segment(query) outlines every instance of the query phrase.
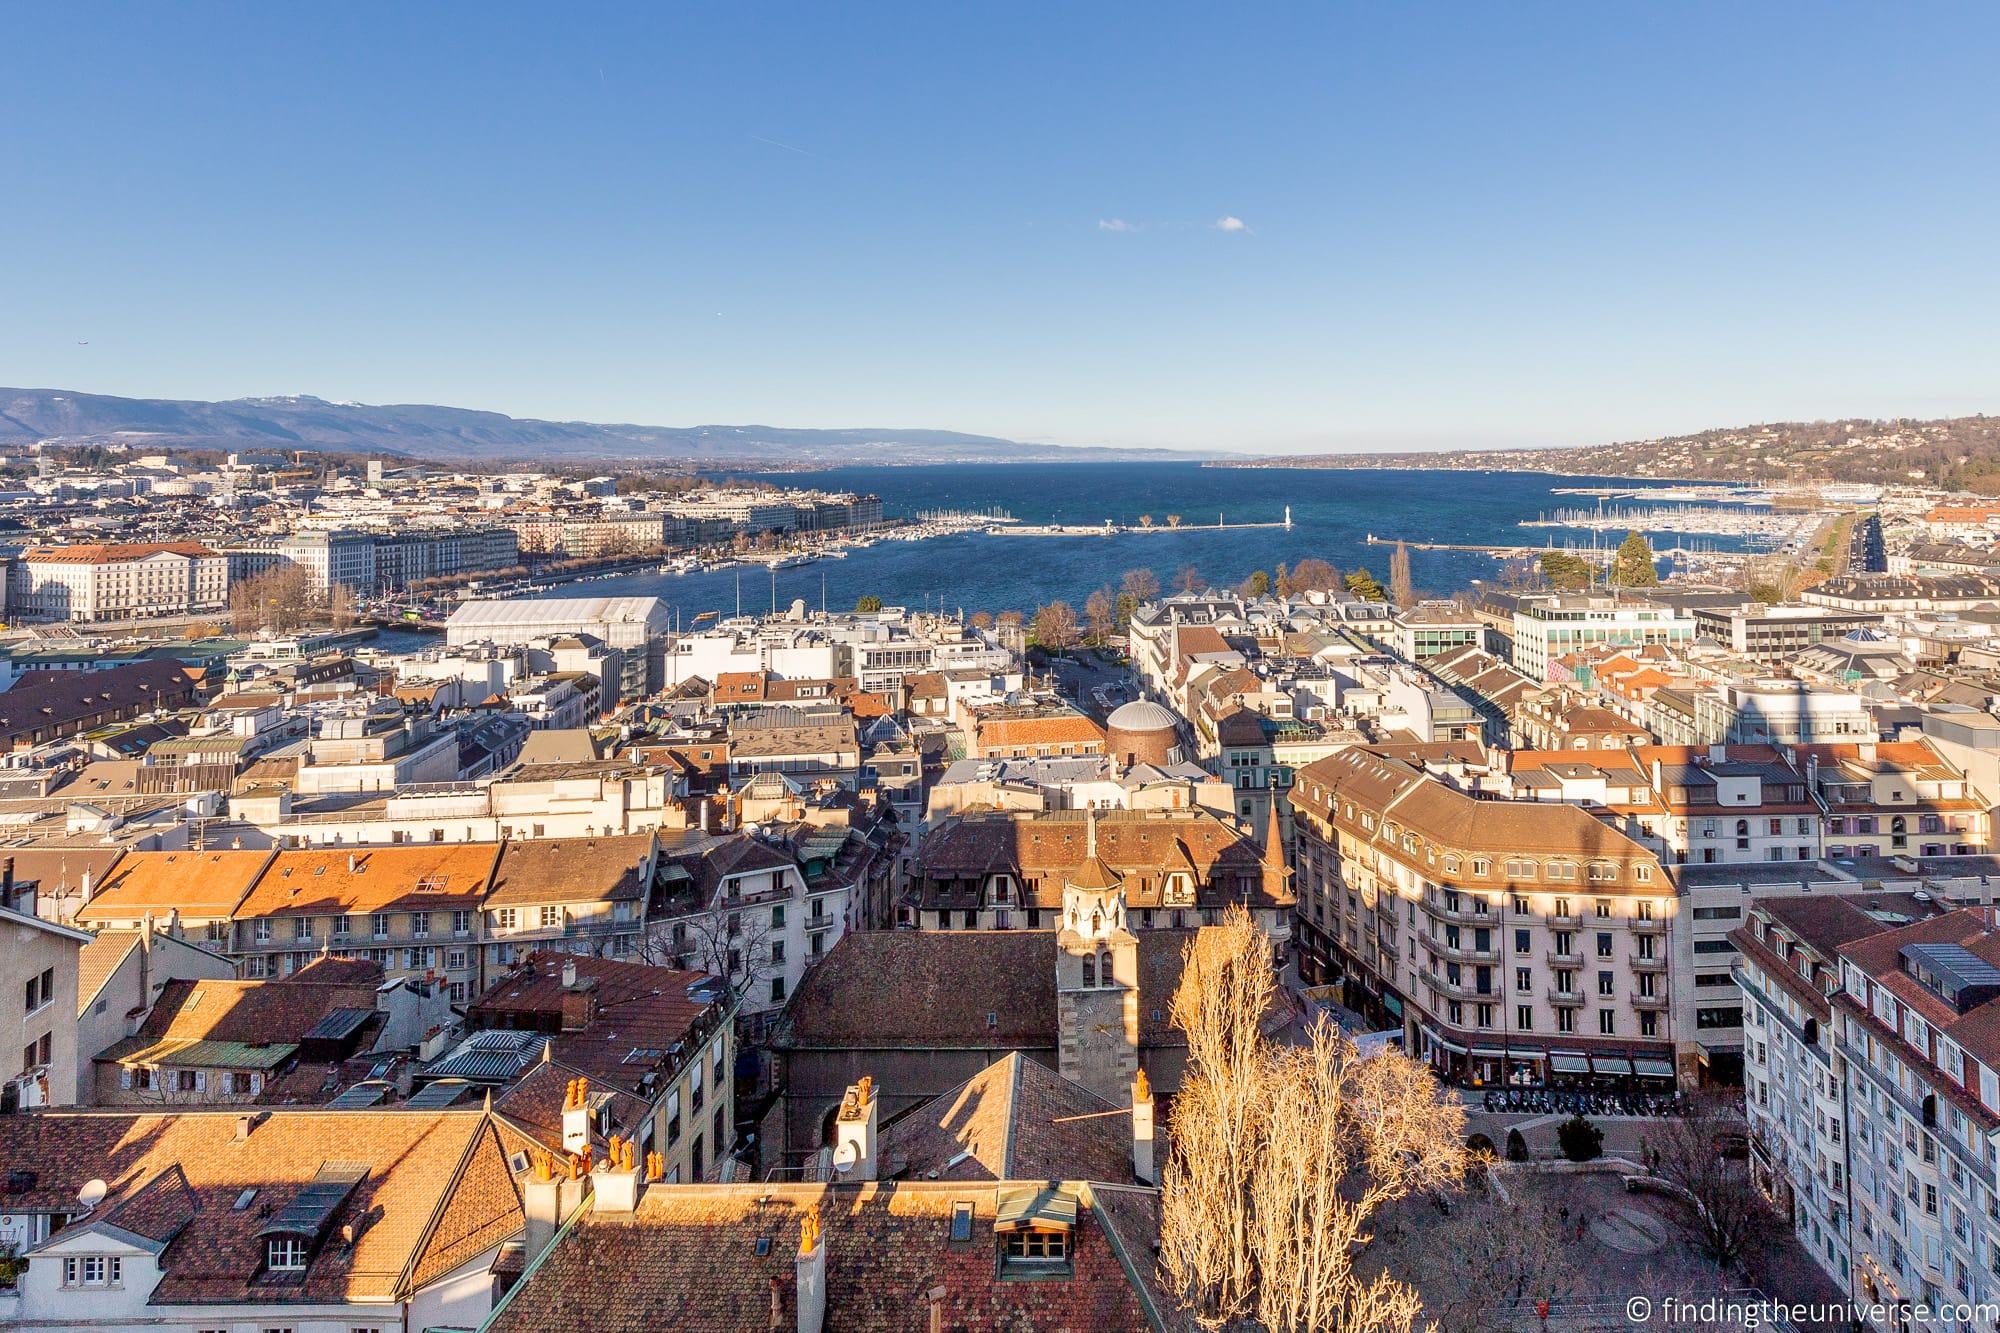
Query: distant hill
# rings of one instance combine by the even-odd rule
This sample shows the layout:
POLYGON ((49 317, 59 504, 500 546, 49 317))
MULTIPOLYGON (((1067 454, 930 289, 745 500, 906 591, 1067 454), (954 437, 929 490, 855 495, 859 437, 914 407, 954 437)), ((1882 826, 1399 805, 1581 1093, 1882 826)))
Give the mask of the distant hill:
POLYGON ((1215 465, 1323 468, 1443 468, 1549 472, 1617 477, 1658 477, 1759 482, 1814 480, 1928 485, 2000 494, 2000 418, 1981 415, 1937 420, 1852 420, 1766 424, 1615 444, 1534 450, 1469 450, 1449 452, 1278 457, 1215 465))
POLYGON ((0 388, 0 444, 56 439, 67 443, 122 442, 137 445, 395 454, 436 460, 632 460, 787 467, 938 462, 1167 460, 1201 457, 1167 450, 1041 445, 949 431, 893 428, 799 429, 755 425, 667 427, 514 418, 498 413, 432 405, 366 405, 295 396, 209 401, 126 398, 61 390, 0 388))

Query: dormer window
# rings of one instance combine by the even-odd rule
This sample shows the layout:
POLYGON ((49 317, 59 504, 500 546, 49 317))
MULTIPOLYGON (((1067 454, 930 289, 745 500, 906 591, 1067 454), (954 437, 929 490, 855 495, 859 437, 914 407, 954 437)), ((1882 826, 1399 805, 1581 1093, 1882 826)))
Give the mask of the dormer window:
POLYGON ((280 1237, 267 1240, 266 1261, 267 1270, 275 1272, 302 1271, 306 1266, 308 1245, 305 1240, 295 1237, 280 1237))
POLYGON ((1004 1256, 1007 1263, 1028 1266, 1056 1266, 1067 1262, 1067 1232, 1052 1228, 1032 1227, 1008 1233, 1005 1239, 1004 1256))

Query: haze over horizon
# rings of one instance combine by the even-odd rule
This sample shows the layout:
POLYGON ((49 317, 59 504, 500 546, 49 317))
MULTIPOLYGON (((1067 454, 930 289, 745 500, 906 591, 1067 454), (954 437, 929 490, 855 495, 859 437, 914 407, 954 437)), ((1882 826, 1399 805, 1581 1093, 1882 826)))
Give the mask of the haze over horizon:
POLYGON ((166 8, 18 8, 0 155, 18 205, 0 216, 0 246, 13 260, 0 309, 0 383, 129 396, 211 400, 296 393, 376 404, 429 402, 567 422, 934 428, 1038 442, 1268 452, 1589 444, 1782 419, 1961 415, 2000 407, 1999 274, 1990 237, 2000 110, 1982 92, 2000 13, 1987 8, 1831 6, 1225 11, 1161 6, 987 11, 916 6, 598 13, 587 26, 543 10, 166 8))

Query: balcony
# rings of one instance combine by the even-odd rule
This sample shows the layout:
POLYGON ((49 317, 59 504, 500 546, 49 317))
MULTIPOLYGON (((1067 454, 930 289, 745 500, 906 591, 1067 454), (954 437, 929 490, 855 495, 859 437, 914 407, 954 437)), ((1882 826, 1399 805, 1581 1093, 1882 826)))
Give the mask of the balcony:
POLYGON ((1634 918, 1630 919, 1627 924, 1629 929, 1635 934, 1653 936, 1660 936, 1666 933, 1669 922, 1660 918, 1634 918))
POLYGON ((1471 911, 1473 904, 1468 900, 1458 909, 1447 908, 1441 900, 1427 898, 1423 900, 1423 908, 1436 919, 1456 924, 1497 925, 1498 917, 1493 912, 1486 910, 1483 901, 1477 905, 1483 910, 1471 911))
POLYGON ((1544 918, 1544 923, 1551 928, 1564 929, 1581 929, 1583 919, 1580 913, 1560 914, 1551 914, 1544 918))
POLYGON ((1558 967, 1579 968, 1583 965, 1583 955, 1579 952, 1559 952, 1551 950, 1545 955, 1547 961, 1550 965, 1558 967))
POLYGON ((1667 970, 1668 962, 1664 956, 1644 957, 1634 954, 1628 956, 1628 963, 1633 971, 1663 973, 1667 970))
POLYGON ((1670 998, 1664 994, 1655 994, 1649 995, 1633 992, 1629 997, 1631 1005, 1636 1009, 1658 1011, 1665 1011, 1670 1005, 1670 998))
POLYGON ((1489 964, 1496 964, 1501 960, 1498 950, 1493 948, 1481 949, 1451 946, 1439 940, 1427 938, 1426 943, 1428 947, 1442 957, 1459 962, 1489 964))
POLYGON ((1441 994, 1455 999, 1479 1002, 1498 1002, 1505 997, 1497 990, 1478 991, 1471 983, 1452 983, 1440 976, 1425 974, 1424 980, 1441 994))
POLYGON ((1580 1008, 1585 1005, 1587 998, 1585 992, 1576 990, 1568 991, 1549 990, 1546 994, 1549 1003, 1555 1006, 1580 1008))

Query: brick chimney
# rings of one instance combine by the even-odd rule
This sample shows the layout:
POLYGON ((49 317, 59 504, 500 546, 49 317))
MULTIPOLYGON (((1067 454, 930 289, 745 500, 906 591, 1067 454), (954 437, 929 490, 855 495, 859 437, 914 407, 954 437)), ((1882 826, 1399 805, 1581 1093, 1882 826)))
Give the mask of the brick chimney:
POLYGON ((1155 1103, 1146 1074, 1141 1069, 1133 1081, 1131 1120, 1132 1136, 1132 1165, 1135 1178, 1142 1184, 1157 1184, 1155 1161, 1155 1103))
POLYGON ((816 1207, 802 1217, 799 1250, 796 1260, 796 1297, 797 1333, 823 1333, 825 1323, 827 1267, 826 1244, 816 1207))
POLYGON ((871 1077, 865 1076, 846 1089, 836 1116, 836 1138, 834 1160, 847 1179, 870 1181, 878 1180, 878 1124, 879 1098, 876 1094, 871 1077))

